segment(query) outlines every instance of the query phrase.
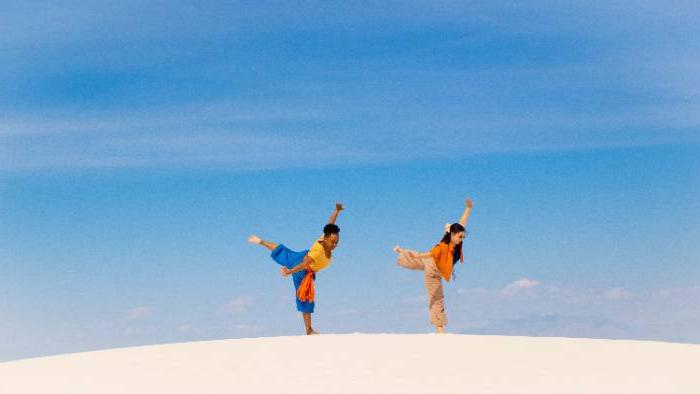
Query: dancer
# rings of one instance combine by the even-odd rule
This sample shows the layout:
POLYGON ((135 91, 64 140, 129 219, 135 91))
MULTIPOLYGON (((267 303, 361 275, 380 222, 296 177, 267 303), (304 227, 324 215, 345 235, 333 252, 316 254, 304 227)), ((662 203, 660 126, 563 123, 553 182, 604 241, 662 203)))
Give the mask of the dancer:
POLYGON ((317 272, 329 266, 332 260, 332 251, 338 246, 340 229, 335 223, 339 214, 344 208, 341 203, 336 203, 335 209, 330 217, 328 224, 323 227, 323 236, 316 240, 310 249, 299 252, 291 250, 282 244, 263 240, 254 234, 247 238, 249 242, 260 245, 272 251, 271 256, 273 260, 282 266, 280 272, 285 277, 292 275, 296 293, 296 306, 298 311, 302 313, 307 335, 319 334, 312 327, 311 318, 315 305, 315 295, 314 282, 317 272))
POLYGON ((449 281, 453 273, 454 265, 458 261, 463 262, 462 243, 466 233, 466 226, 473 204, 472 200, 468 198, 465 203, 465 210, 459 222, 446 225, 444 234, 440 242, 434 246, 430 252, 422 253, 402 248, 397 245, 394 250, 397 254, 397 263, 401 266, 406 268, 424 271, 425 286, 427 291, 430 321, 437 329, 437 333, 443 333, 447 322, 447 316, 445 312, 442 279, 449 281))

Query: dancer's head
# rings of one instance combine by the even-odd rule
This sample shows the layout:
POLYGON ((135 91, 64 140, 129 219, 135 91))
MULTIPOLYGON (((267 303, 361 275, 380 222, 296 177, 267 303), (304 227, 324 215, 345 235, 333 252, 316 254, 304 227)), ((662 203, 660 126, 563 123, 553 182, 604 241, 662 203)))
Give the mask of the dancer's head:
POLYGON ((465 228, 459 223, 454 223, 449 226, 449 231, 446 231, 442 238, 441 242, 449 244, 450 243, 457 245, 461 244, 466 234, 465 228))
POLYGON ((339 241, 339 234, 340 230, 338 226, 334 224, 330 223, 325 226, 323 230, 324 235, 322 240, 322 244, 329 250, 333 250, 338 245, 339 241))
POLYGON ((449 230, 445 232, 441 241, 442 243, 455 245, 454 252, 454 261, 461 259, 462 255, 462 244, 463 240, 466 235, 465 228, 459 223, 454 223, 449 226, 449 230))

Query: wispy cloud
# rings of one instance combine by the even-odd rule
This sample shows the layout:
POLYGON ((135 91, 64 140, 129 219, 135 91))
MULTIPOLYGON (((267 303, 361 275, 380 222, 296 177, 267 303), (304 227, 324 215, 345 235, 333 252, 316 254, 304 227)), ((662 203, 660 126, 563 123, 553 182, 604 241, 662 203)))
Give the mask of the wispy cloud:
MULTIPOLYGON (((381 163, 497 152, 584 149, 652 145, 671 143, 689 143, 700 139, 692 130, 632 132, 595 132, 605 115, 596 115, 595 119, 577 119, 580 115, 567 116, 548 114, 538 117, 531 115, 503 115, 498 119, 477 115, 430 115, 408 122, 401 113, 384 112, 382 123, 388 124, 392 117, 393 130, 382 124, 369 125, 375 115, 328 109, 275 113, 253 108, 248 115, 232 109, 229 115, 218 107, 210 117, 206 109, 199 108, 195 114, 183 114, 180 109, 172 108, 173 113, 125 113, 104 118, 99 114, 89 117, 77 118, 57 116, 49 120, 20 118, 0 120, 0 171, 22 171, 46 168, 63 169, 104 168, 222 168, 245 169, 381 163), (308 146, 322 146, 312 163, 302 157, 308 146), (341 121, 347 117, 355 118, 358 124, 368 123, 364 129, 350 128, 341 121), (544 131, 539 127, 551 128, 558 124, 557 131, 544 131), (574 123, 576 130, 567 131, 574 123), (326 116, 336 117, 327 121, 326 116)), ((626 128, 632 123, 643 125, 638 116, 630 115, 628 120, 613 120, 604 127, 616 124, 626 128)))
POLYGON ((425 295, 419 295, 421 296, 416 296, 408 297, 404 298, 402 302, 406 305, 420 305, 424 304, 428 301, 427 300, 425 295))
POLYGON ((129 310, 123 320, 128 321, 132 321, 141 320, 147 317, 151 312, 151 308, 142 306, 129 310))
POLYGON ((700 9, 689 1, 666 8, 656 4, 568 4, 564 13, 548 2, 537 1, 515 7, 509 2, 498 1, 479 4, 407 2, 389 12, 377 2, 360 7, 337 1, 321 8, 312 3, 291 6, 207 4, 196 10, 180 4, 159 11, 135 1, 118 7, 81 1, 77 13, 47 5, 38 15, 33 8, 17 4, 5 8, 0 25, 5 51, 0 51, 0 70, 7 70, 0 97, 0 171, 102 168, 208 168, 245 169, 365 164, 440 158, 496 152, 611 148, 665 144, 700 144, 700 124, 697 67, 700 62, 700 49, 694 41, 700 9), (300 159, 307 146, 320 146, 313 161, 300 159))
POLYGON ((232 327, 236 330, 244 332, 255 332, 260 330, 262 326, 255 324, 237 324, 232 327))
POLYGON ((509 284, 500 291, 500 295, 506 297, 512 297, 518 294, 530 294, 528 291, 540 285, 540 282, 536 280, 531 280, 527 278, 522 278, 518 280, 509 284))
POLYGON ((663 299, 682 298, 689 299, 700 302, 700 285, 695 285, 697 286, 682 287, 659 289, 653 293, 654 297, 659 299, 663 299))
POLYGON ((623 288, 619 287, 606 291, 605 296, 611 300, 620 301, 628 300, 634 297, 633 293, 623 288))
POLYGON ((224 305, 218 309, 219 313, 228 314, 236 314, 245 313, 253 303, 253 298, 250 296, 241 296, 232 299, 224 305))
MULTIPOLYGON (((461 288, 457 290, 457 294, 463 297, 484 300, 496 300, 501 299, 505 301, 516 299, 521 296, 525 296, 529 300, 540 300, 540 302, 551 302, 577 304, 590 304, 611 301, 622 301, 635 299, 637 295, 624 287, 606 288, 574 288, 542 283, 541 281, 527 278, 520 278, 499 289, 475 288, 461 288)), ((660 297, 666 295, 683 293, 692 291, 692 289, 677 289, 666 291, 657 291, 653 293, 660 297)))
POLYGON ((457 290, 457 294, 461 295, 470 296, 485 296, 489 294, 489 290, 488 290, 484 288, 460 288, 457 290))
POLYGON ((466 320, 459 323, 470 333, 513 335, 560 336, 667 340, 700 343, 699 331, 700 321, 694 312, 700 305, 700 286, 633 291, 621 286, 605 288, 570 287, 550 284, 526 278, 522 278, 499 289, 463 288, 456 291, 460 298, 451 305, 451 310, 463 315, 466 320))
POLYGON ((624 323, 600 316, 585 316, 554 314, 534 314, 528 316, 517 318, 492 320, 464 331, 465 333, 476 334, 505 335, 538 336, 592 337, 597 338, 630 338, 630 327, 624 323))

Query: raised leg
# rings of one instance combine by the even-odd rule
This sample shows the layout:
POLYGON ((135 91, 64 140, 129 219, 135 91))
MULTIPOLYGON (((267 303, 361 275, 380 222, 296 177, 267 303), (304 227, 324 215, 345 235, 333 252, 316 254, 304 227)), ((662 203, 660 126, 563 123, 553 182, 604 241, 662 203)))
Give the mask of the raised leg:
POLYGON ((252 235, 248 238, 248 242, 261 245, 262 246, 270 250, 271 251, 277 248, 278 244, 276 243, 263 240, 256 235, 252 235))

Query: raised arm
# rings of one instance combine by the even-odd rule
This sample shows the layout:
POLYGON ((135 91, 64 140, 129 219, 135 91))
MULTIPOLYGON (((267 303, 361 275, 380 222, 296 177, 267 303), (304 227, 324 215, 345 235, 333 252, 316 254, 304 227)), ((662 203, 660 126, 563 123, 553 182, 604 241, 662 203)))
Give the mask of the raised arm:
POLYGON ((335 222, 340 212, 340 211, 344 210, 344 206, 340 203, 336 203, 335 208, 335 209, 331 215, 328 222, 330 224, 335 224, 335 222))
POLYGON ((459 223, 466 228, 467 221, 470 215, 471 209, 473 205, 472 199, 468 198, 467 197, 465 204, 465 209, 459 223))

